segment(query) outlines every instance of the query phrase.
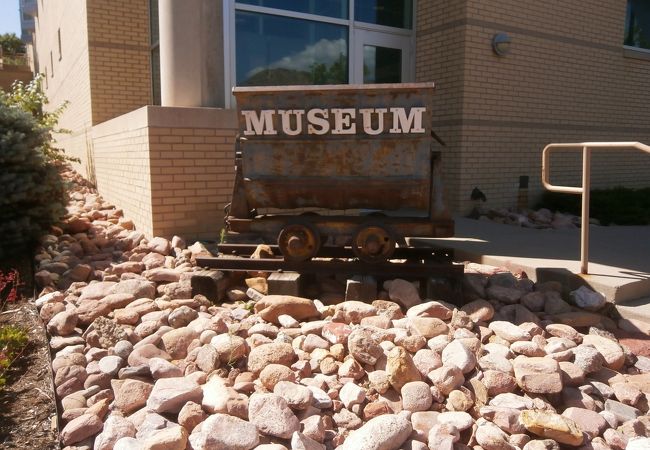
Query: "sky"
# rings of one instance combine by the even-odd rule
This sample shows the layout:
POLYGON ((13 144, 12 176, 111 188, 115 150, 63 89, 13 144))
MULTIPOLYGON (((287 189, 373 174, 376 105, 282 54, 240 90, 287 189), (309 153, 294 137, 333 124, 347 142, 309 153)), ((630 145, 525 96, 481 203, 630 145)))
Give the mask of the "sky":
POLYGON ((19 4, 18 0, 0 0, 0 34, 9 33, 13 32, 18 36, 20 36, 19 4))

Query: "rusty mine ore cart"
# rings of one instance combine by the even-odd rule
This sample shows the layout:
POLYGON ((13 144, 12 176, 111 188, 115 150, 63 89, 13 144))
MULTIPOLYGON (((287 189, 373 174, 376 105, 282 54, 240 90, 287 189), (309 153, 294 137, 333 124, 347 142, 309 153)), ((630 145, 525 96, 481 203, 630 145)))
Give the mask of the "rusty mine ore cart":
POLYGON ((324 244, 351 246, 355 256, 366 263, 389 261, 398 243, 403 245, 405 237, 448 237, 453 235, 454 225, 443 203, 439 153, 433 151, 432 112, 434 84, 421 84, 348 85, 339 86, 238 87, 233 90, 237 102, 239 126, 236 148, 236 176, 231 204, 226 208, 226 224, 229 232, 259 235, 268 241, 276 241, 285 260, 292 262, 306 261, 318 255, 324 244), (316 213, 305 209, 320 208, 316 213))

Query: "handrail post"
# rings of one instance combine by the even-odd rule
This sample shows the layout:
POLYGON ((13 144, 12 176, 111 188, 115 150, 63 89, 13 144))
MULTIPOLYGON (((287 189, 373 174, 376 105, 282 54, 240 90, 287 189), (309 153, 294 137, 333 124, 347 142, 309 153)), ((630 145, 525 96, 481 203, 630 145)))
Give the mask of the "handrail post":
POLYGON ((581 241, 581 274, 588 274, 589 242, 590 208, 590 179, 591 157, 591 149, 587 146, 583 146, 583 165, 582 200, 581 241))

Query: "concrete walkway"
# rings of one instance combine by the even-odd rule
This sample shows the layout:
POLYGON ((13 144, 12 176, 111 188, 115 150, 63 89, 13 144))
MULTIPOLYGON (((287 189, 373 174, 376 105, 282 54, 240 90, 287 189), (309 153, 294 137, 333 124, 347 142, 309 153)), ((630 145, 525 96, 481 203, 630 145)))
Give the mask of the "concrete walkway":
POLYGON ((524 228, 457 217, 455 221, 456 225, 455 237, 444 239, 429 239, 415 238, 410 241, 422 245, 428 243, 455 249, 455 261, 465 260, 507 268, 513 271, 524 270, 530 279, 537 281, 557 280, 563 282, 567 288, 573 290, 583 284, 607 296, 608 301, 618 304, 647 297, 647 302, 637 300, 636 304, 648 303, 648 320, 650 320, 650 226, 613 226, 607 227, 591 226, 589 275, 579 275, 580 241, 580 230, 541 230, 524 228))

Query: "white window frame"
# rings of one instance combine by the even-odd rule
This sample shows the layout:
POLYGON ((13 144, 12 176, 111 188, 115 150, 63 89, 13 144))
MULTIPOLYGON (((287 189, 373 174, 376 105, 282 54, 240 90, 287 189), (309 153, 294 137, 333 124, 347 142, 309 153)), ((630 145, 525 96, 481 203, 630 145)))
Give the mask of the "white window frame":
MULTIPOLYGON (((235 104, 230 87, 235 86, 236 74, 236 51, 235 18, 236 10, 307 20, 344 26, 348 26, 348 79, 350 84, 361 84, 363 80, 357 80, 355 73, 356 65, 363 60, 363 54, 358 54, 358 48, 364 48, 357 44, 358 35, 357 31, 365 31, 410 38, 409 52, 405 55, 408 64, 402 74, 407 76, 402 82, 409 82, 414 81, 415 67, 415 45, 417 0, 413 0, 412 23, 411 29, 396 28, 353 20, 355 0, 349 0, 348 19, 343 19, 253 5, 237 3, 237 0, 223 0, 223 14, 224 70, 225 108, 232 108, 235 104)), ((395 48, 403 48, 397 44, 395 48)))

